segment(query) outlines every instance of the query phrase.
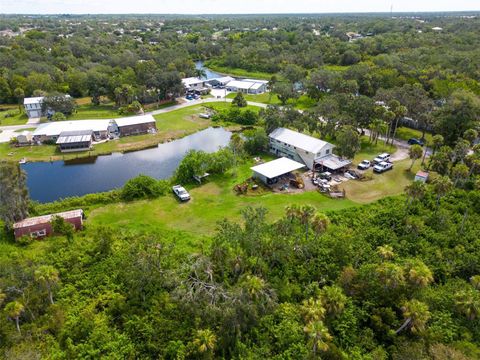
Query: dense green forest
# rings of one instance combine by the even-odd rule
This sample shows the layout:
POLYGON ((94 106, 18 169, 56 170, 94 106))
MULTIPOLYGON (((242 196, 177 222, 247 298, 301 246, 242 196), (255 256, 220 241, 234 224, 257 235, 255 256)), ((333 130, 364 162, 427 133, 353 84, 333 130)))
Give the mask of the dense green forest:
POLYGON ((230 176, 245 159, 265 153, 268 133, 278 127, 287 127, 334 141, 340 154, 352 158, 361 148, 360 132, 371 130, 366 139, 373 147, 383 135, 386 147, 405 117, 414 119, 408 124, 421 130, 431 150, 427 160, 420 146, 411 146, 408 156, 431 171, 431 184, 412 183, 403 194, 365 205, 353 204, 349 209, 320 211, 307 204, 286 206, 280 219, 272 217, 261 203, 241 209, 242 220, 203 218, 216 224, 216 231, 207 234, 139 224, 134 229, 125 222, 103 227, 88 220, 91 213, 113 203, 124 208, 169 195, 171 182, 142 177, 131 180, 123 189, 41 205, 29 200, 24 175, 17 163, 0 161, 0 356, 6 359, 364 359, 369 360, 480 359, 480 148, 477 143, 480 123, 480 20, 477 13, 459 14, 344 15, 260 16, 15 16, 0 15, 0 122, 28 96, 67 93, 76 98, 90 97, 94 106, 106 100, 119 106, 173 99, 182 93, 182 77, 203 75, 194 66, 199 59, 216 71, 266 77, 270 91, 262 100, 275 106, 252 110, 242 96, 235 95, 234 105, 219 109, 210 121, 256 127, 233 137, 229 146, 215 153, 189 152, 171 180, 184 184, 192 181, 192 175, 208 172, 214 177, 230 176), (58 218, 54 224, 55 236, 37 242, 29 238, 13 239, 11 224, 26 217, 73 209, 86 209, 85 229, 76 233, 58 218), (300 98, 308 105, 299 112, 300 98))
POLYGON ((259 358, 298 359, 312 358, 339 359, 462 359, 479 357, 480 259, 480 192, 459 190, 443 193, 430 190, 410 193, 408 197, 386 199, 374 204, 344 211, 321 214, 311 207, 287 207, 284 218, 274 223, 268 222, 268 214, 260 207, 243 209, 243 223, 221 221, 215 234, 188 250, 178 243, 188 241, 189 234, 180 232, 136 233, 108 228, 92 228, 71 238, 61 236, 21 247, 3 244, 1 253, 3 316, 0 332, 5 357, 28 359, 40 354, 48 358, 232 358, 255 359, 259 358))

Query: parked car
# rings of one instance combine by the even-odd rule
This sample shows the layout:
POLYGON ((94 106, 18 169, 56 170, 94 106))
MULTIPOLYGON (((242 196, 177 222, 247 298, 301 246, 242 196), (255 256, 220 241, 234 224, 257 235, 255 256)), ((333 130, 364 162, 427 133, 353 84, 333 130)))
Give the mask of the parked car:
POLYGON ((188 100, 193 100, 194 99, 192 95, 187 95, 186 98, 188 100))
POLYGON ((178 199, 182 201, 186 201, 190 200, 190 196, 189 194, 183 186, 179 185, 176 185, 172 187, 172 189, 175 195, 178 199))
POLYGON ((211 115, 210 117, 210 114, 204 113, 199 114, 199 118, 210 119, 211 115))
POLYGON ((359 176, 355 171, 351 170, 347 170, 344 174, 344 176, 350 179, 358 179, 359 177, 359 176))
POLYGON ((373 171, 377 173, 382 173, 386 171, 391 170, 393 169, 393 165, 392 163, 383 161, 377 164, 373 167, 373 171))
POLYGON ((332 174, 329 172, 322 172, 324 173, 320 173, 319 176, 320 179, 324 179, 330 181, 331 181, 332 177, 332 174))
POLYGON ((390 154, 387 153, 383 153, 379 155, 372 161, 376 164, 378 164, 382 162, 389 162, 390 158, 390 154))
POLYGON ((358 164, 357 168, 361 170, 366 170, 371 167, 371 162, 368 160, 364 160, 362 161, 358 164))
POLYGON ((411 145, 417 145, 424 146, 424 141, 420 139, 415 138, 411 138, 408 140, 408 144, 411 145))

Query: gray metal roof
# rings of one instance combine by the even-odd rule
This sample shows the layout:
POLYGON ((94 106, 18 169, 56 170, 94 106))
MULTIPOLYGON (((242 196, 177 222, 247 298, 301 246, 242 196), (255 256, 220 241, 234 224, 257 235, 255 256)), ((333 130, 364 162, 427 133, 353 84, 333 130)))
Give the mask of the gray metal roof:
POLYGON ((277 140, 283 143, 285 143, 314 154, 318 153, 324 146, 329 145, 334 146, 327 142, 289 129, 283 128, 277 128, 268 136, 271 138, 277 140))
POLYGON ((78 131, 65 131, 60 134, 56 142, 56 144, 78 143, 79 142, 90 142, 92 139, 93 130, 80 130, 78 131))

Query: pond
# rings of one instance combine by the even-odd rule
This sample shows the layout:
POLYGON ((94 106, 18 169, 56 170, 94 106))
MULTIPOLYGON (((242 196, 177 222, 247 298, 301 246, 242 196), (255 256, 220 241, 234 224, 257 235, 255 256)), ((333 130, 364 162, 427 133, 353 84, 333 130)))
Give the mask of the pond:
POLYGON ((222 128, 207 128, 207 129, 171 142, 160 144, 154 148, 126 153, 115 153, 108 155, 70 161, 41 162, 29 163, 22 165, 27 174, 27 185, 32 199, 43 203, 58 200, 65 197, 80 196, 90 193, 107 191, 124 186, 126 181, 140 174, 148 175, 158 179, 165 179, 171 177, 188 150, 192 149, 213 152, 217 151, 219 147, 226 146, 230 139, 231 133, 222 128))
POLYGON ((220 74, 209 69, 210 68, 205 67, 203 61, 196 61, 195 64, 196 69, 203 69, 205 72, 205 79, 210 79, 217 78, 225 76, 225 75, 220 74))

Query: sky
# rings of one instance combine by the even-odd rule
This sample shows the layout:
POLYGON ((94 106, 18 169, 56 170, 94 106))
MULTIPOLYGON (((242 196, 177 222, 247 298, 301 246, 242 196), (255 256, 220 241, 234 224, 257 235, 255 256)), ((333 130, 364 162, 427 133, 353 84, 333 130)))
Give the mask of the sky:
POLYGON ((359 0, 135 0, 4 0, 0 0, 0 14, 12 13, 29 14, 117 14, 121 13, 196 14, 243 14, 266 13, 321 13, 344 12, 389 12, 393 5, 393 12, 432 11, 453 11, 480 10, 480 1, 476 0, 359 0))

